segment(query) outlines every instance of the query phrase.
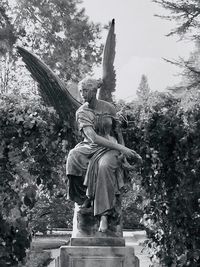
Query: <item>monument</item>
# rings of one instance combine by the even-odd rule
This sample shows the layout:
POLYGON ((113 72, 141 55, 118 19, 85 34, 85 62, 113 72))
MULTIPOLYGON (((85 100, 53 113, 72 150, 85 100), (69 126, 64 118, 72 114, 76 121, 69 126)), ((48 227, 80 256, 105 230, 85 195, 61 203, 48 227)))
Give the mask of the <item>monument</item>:
POLYGON ((121 192, 124 186, 124 178, 127 172, 131 167, 126 158, 134 158, 136 162, 142 162, 141 157, 133 150, 127 148, 124 144, 119 121, 114 105, 112 103, 112 93, 115 89, 115 72, 113 63, 115 55, 115 45, 114 20, 112 20, 104 49, 103 62, 103 75, 102 79, 95 79, 91 77, 84 78, 79 84, 79 91, 84 103, 80 103, 70 95, 64 84, 47 66, 31 53, 22 48, 17 48, 32 75, 40 84, 40 90, 45 97, 55 107, 62 119, 66 119, 66 114, 71 115, 71 121, 74 119, 83 138, 69 153, 67 160, 66 169, 69 185, 68 196, 75 204, 72 235, 69 246, 62 246, 60 249, 60 257, 56 264, 60 267, 119 267, 139 267, 139 262, 134 253, 134 248, 125 246, 122 229, 121 192), (55 101, 59 97, 59 107, 55 101), (99 90, 98 99, 97 96, 97 90, 99 90))

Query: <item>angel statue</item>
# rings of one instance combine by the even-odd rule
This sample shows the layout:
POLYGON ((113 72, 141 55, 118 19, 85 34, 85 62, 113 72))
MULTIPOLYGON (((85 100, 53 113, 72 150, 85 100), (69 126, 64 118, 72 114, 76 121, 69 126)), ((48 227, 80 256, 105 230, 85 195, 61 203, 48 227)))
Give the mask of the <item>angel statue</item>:
POLYGON ((114 20, 112 20, 104 49, 103 60, 103 75, 102 79, 95 79, 92 77, 86 77, 78 83, 79 91, 84 103, 80 103, 74 98, 70 94, 62 81, 40 60, 34 55, 23 48, 18 47, 18 50, 31 73, 34 78, 39 82, 41 95, 53 105, 64 120, 69 120, 70 116, 74 118, 83 137, 83 140, 74 147, 69 153, 66 165, 66 172, 69 183, 69 188, 68 192, 69 198, 75 202, 78 208, 78 212, 75 217, 74 225, 78 225, 79 230, 89 235, 99 233, 117 232, 116 227, 113 227, 114 224, 119 225, 118 215, 121 207, 119 201, 120 194, 124 184, 124 180, 125 170, 130 167, 127 158, 134 158, 138 163, 142 161, 141 157, 133 150, 125 146, 120 128, 120 124, 114 104, 112 102, 112 93, 115 89, 115 72, 113 64, 115 55, 115 45, 114 20), (88 230, 93 227, 94 231, 88 230), (59 106, 56 104, 59 100, 59 106), (116 223, 116 217, 118 218, 116 223))

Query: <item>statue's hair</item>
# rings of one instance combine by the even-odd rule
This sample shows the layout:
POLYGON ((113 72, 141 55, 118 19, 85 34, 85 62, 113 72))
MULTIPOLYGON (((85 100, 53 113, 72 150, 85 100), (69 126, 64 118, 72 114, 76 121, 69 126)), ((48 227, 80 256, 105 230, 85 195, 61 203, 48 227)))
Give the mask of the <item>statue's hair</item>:
POLYGON ((89 88, 93 90, 95 90, 99 89, 102 85, 102 79, 96 79, 90 76, 88 76, 86 77, 79 82, 78 86, 79 90, 84 87, 89 88))

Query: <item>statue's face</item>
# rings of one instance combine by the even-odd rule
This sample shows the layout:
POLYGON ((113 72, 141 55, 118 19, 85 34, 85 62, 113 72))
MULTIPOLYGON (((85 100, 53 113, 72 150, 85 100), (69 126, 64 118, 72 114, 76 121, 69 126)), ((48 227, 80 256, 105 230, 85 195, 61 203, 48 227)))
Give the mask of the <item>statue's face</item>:
POLYGON ((95 97, 96 99, 96 95, 97 91, 95 89, 91 88, 87 87, 89 88, 82 87, 80 90, 80 94, 82 98, 84 101, 84 102, 88 102, 89 104, 95 97))

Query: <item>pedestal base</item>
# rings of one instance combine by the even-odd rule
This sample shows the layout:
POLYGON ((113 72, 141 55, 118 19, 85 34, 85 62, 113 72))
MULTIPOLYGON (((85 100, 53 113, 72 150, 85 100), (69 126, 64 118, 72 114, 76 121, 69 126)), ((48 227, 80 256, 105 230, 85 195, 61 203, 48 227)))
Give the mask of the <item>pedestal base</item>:
POLYGON ((125 239, 123 238, 103 237, 83 237, 79 238, 71 238, 70 241, 70 246, 83 246, 90 247, 90 246, 94 247, 98 246, 97 247, 101 246, 106 247, 125 247, 125 239))
POLYGON ((134 249, 131 247, 116 247, 92 246, 88 247, 82 246, 62 246, 60 250, 60 267, 117 267, 139 267, 139 262, 138 258, 134 255, 134 249))

